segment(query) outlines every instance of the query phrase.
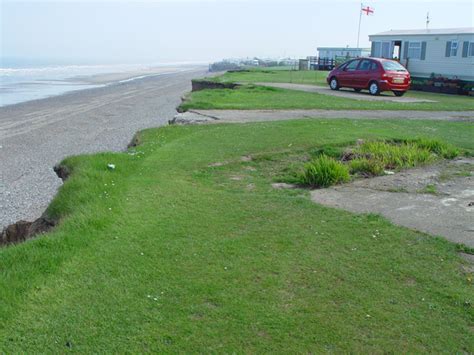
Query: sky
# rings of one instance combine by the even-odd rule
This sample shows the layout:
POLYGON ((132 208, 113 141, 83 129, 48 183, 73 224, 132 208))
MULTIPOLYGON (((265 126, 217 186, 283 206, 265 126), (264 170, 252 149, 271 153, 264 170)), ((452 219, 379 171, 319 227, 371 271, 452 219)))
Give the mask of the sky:
MULTIPOLYGON (((304 57, 315 54, 317 46, 356 46, 361 1, 351 0, 154 0, 134 1, 90 0, 76 1, 69 0, 43 1, 0 0, 0 57, 21 59, 25 61, 54 61, 71 64, 98 63, 208 62, 230 57, 304 57)), ((363 3, 376 9, 374 16, 363 16, 360 40, 361 47, 369 47, 368 35, 393 29, 416 29, 425 28, 426 14, 430 12, 430 28, 474 27, 474 0, 372 0, 363 3)))

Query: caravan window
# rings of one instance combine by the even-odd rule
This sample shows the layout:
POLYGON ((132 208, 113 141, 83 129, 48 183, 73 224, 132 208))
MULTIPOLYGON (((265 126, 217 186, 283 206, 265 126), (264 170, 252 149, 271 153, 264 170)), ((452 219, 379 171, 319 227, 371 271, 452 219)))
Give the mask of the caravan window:
POLYGON ((468 54, 468 56, 473 57, 474 57, 474 42, 470 42, 468 54))
POLYGON ((420 59, 421 57, 421 42, 409 42, 408 47, 408 58, 413 59, 420 59))
POLYGON ((458 42, 456 41, 452 41, 451 44, 451 51, 450 56, 454 56, 453 57, 457 56, 458 44, 458 42))
POLYGON ((382 42, 376 41, 378 42, 373 42, 373 51, 372 56, 375 57, 390 58, 391 56, 391 42, 382 42))
POLYGON ((382 53, 381 57, 384 58, 390 58, 390 51, 391 43, 389 42, 382 42, 382 53))
POLYGON ((372 56, 375 57, 380 57, 381 55, 381 42, 373 42, 373 51, 372 56))

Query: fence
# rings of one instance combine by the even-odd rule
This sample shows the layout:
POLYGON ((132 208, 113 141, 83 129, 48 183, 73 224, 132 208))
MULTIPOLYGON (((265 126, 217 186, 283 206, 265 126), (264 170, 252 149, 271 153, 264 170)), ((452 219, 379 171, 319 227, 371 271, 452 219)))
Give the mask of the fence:
POLYGON ((334 58, 328 58, 312 57, 308 57, 309 63, 309 68, 312 70, 331 70, 335 68, 337 66, 351 59, 355 59, 355 57, 337 56, 334 58))

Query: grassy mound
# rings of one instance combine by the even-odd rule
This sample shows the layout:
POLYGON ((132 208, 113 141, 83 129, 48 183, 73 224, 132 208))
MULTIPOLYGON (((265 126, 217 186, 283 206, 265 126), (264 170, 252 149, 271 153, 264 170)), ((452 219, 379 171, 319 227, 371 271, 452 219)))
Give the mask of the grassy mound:
POLYGON ((274 352, 296 353, 345 352, 435 352, 464 353, 474 348, 472 281, 461 270, 456 246, 441 239, 396 226, 375 215, 356 215, 312 204, 304 189, 278 190, 271 187, 272 177, 282 169, 272 154, 297 154, 316 146, 341 145, 357 139, 412 139, 416 136, 435 137, 465 149, 473 149, 472 126, 462 122, 314 120, 247 124, 168 127, 144 131, 139 137, 140 145, 124 153, 108 153, 70 158, 64 161, 72 173, 49 208, 49 213, 60 218, 60 224, 53 232, 22 244, 0 249, 0 348, 3 353, 124 352, 136 353, 149 352, 182 353, 194 352, 251 353, 274 352))

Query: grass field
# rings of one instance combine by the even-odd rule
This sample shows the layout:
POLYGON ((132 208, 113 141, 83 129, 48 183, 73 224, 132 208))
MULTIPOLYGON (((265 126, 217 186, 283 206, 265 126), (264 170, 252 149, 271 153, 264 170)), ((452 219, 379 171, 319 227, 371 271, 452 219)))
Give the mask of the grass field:
POLYGON ((49 215, 62 219, 54 232, 19 245, 0 249, 0 349, 1 353, 128 352, 312 353, 319 352, 426 352, 467 353, 474 349, 473 325, 474 317, 472 276, 463 273, 455 245, 444 240, 395 226, 375 215, 356 215, 311 203, 306 190, 275 190, 270 185, 291 164, 303 163, 288 158, 324 145, 352 144, 357 139, 435 137, 467 150, 474 150, 472 125, 460 122, 344 120, 295 120, 266 123, 195 126, 173 126, 145 131, 140 134, 141 145, 127 152, 74 157, 64 162, 73 172, 49 208, 49 215), (117 165, 115 170, 106 169, 109 162, 117 165))
MULTIPOLYGON (((351 100, 351 99, 298 91, 279 89, 255 87, 252 85, 243 87, 237 90, 208 90, 193 93, 182 106, 183 109, 272 109, 321 109, 344 110, 348 109, 367 110, 418 110, 435 111, 444 110, 449 111, 474 110, 474 101, 473 97, 440 94, 411 91, 406 94, 407 97, 437 101, 436 103, 405 103, 351 100)), ((268 82, 281 83, 293 83, 323 86, 327 85, 325 81, 328 71, 312 71, 278 70, 270 69, 252 69, 240 72, 228 72, 220 76, 213 77, 208 79, 219 82, 234 82, 251 84, 268 82)))
POLYGON ((233 90, 229 89, 203 90, 191 93, 181 106, 181 110, 198 109, 320 109, 343 110, 404 110, 447 111, 474 110, 474 99, 470 97, 422 93, 409 93, 407 96, 436 100, 436 103, 427 102, 415 103, 404 103, 380 101, 364 101, 315 93, 260 86, 246 85, 233 90))
POLYGON ((282 68, 284 69, 277 68, 257 69, 251 69, 246 71, 236 72, 228 72, 222 75, 210 78, 208 79, 219 82, 231 82, 254 83, 264 82, 287 83, 293 83, 315 85, 325 86, 326 84, 327 71, 308 71, 290 70, 282 68))

